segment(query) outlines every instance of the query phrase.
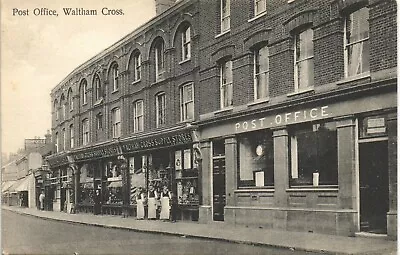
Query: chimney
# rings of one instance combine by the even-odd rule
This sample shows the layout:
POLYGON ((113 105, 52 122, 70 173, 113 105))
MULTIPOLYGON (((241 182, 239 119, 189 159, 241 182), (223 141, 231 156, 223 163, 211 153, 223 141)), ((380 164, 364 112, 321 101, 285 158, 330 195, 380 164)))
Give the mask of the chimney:
POLYGON ((168 9, 175 4, 176 1, 174 0, 155 0, 156 12, 157 17, 159 15, 168 9))

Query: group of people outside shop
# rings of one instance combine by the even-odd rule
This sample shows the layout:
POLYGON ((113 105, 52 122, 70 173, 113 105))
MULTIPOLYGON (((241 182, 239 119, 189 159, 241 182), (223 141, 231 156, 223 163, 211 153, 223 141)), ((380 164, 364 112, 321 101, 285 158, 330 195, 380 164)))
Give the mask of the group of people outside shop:
POLYGON ((144 213, 147 205, 147 219, 152 220, 160 219, 161 220, 175 222, 176 220, 176 213, 177 199, 173 192, 169 191, 168 187, 165 185, 160 193, 155 189, 153 185, 150 185, 147 194, 145 193, 144 189, 140 187, 138 190, 136 199, 137 205, 137 219, 145 219, 146 214, 144 213))

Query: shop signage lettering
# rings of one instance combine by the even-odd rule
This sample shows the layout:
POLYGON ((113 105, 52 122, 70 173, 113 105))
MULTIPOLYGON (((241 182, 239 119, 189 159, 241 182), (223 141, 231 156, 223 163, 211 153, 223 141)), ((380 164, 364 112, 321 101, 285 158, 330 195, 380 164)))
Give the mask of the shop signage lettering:
POLYGON ((123 144, 122 147, 123 151, 129 152, 138 150, 145 149, 153 148, 161 146, 172 146, 176 145, 189 143, 192 142, 192 137, 190 133, 186 132, 187 133, 180 133, 175 135, 164 137, 151 138, 137 141, 133 141, 129 143, 123 144))
POLYGON ((47 158, 48 161, 51 166, 57 166, 61 165, 66 164, 68 163, 68 159, 66 155, 62 155, 64 156, 60 156, 52 158, 47 158))
POLYGON ((275 115, 273 118, 271 117, 268 118, 266 117, 240 122, 235 123, 235 132, 243 132, 261 129, 271 127, 298 123, 306 121, 310 121, 328 117, 330 116, 329 110, 329 106, 321 106, 323 107, 318 107, 310 109, 300 111, 290 112, 275 115))
POLYGON ((99 157, 117 155, 119 152, 118 147, 116 146, 112 147, 108 147, 99 149, 97 149, 90 151, 83 152, 73 155, 74 159, 77 160, 82 160, 99 157))

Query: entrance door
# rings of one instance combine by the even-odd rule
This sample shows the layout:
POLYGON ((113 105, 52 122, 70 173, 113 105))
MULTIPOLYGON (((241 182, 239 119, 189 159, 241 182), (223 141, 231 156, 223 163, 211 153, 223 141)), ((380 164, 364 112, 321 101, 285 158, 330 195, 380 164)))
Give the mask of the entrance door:
POLYGON ((222 140, 213 142, 213 221, 224 221, 224 208, 226 203, 225 180, 225 153, 224 142, 225 141, 222 140))
POLYGON ((360 167, 360 231, 382 234, 387 233, 387 223, 386 219, 389 208, 388 173, 388 146, 387 141, 360 143, 359 147, 360 167))

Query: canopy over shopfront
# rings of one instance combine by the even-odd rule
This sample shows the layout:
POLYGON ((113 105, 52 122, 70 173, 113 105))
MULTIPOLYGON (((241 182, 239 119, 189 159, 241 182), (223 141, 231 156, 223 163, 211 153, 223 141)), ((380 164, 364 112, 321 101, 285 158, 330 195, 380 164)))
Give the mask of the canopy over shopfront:
POLYGON ((25 178, 21 179, 21 180, 18 186, 15 187, 15 191, 20 192, 24 191, 28 191, 29 180, 28 178, 25 178))
POLYGON ((15 181, 6 181, 2 183, 2 193, 4 193, 8 191, 11 186, 15 183, 17 182, 15 181))

